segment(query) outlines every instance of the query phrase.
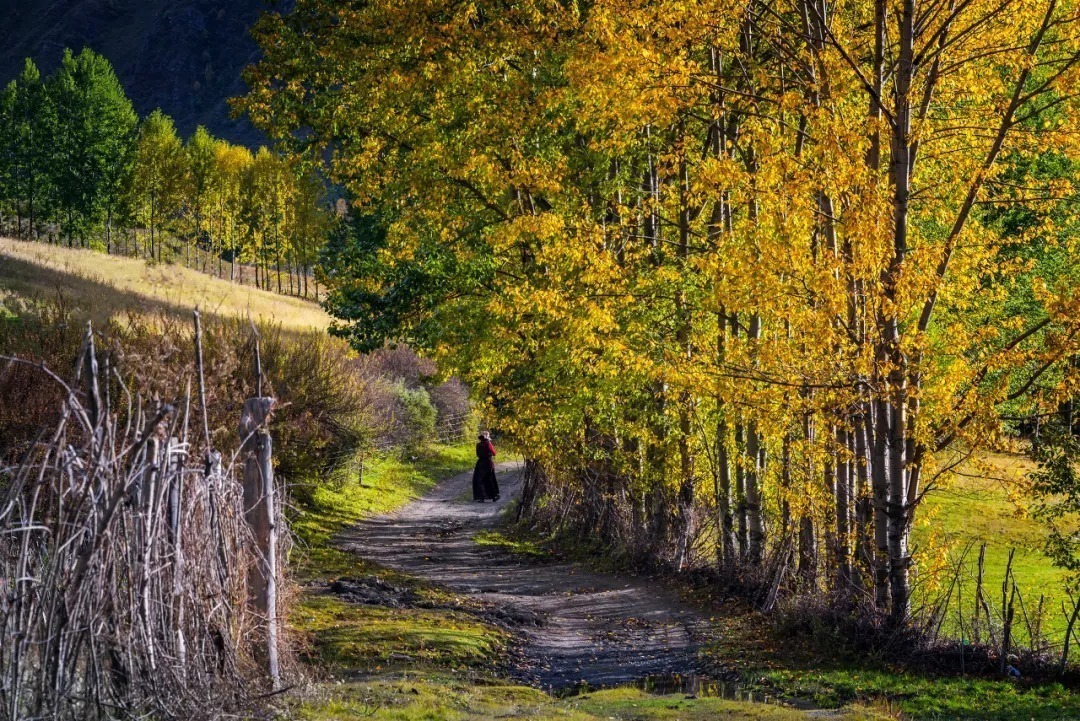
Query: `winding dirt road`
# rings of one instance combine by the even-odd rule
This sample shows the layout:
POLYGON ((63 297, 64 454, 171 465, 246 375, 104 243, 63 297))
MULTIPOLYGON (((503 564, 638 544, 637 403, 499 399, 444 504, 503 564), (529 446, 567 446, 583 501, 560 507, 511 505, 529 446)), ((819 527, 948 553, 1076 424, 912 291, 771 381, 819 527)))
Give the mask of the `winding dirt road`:
POLYGON ((516 464, 499 465, 502 499, 496 503, 471 502, 471 472, 441 482, 426 496, 389 515, 373 518, 351 529, 341 538, 342 546, 374 562, 445 586, 457 593, 471 595, 521 616, 540 617, 541 624, 521 626, 526 679, 534 684, 558 689, 584 682, 593 687, 626 683, 654 675, 693 674, 697 666, 697 630, 704 624, 701 614, 658 583, 632 576, 596 573, 573 563, 536 563, 497 548, 478 546, 472 539, 478 532, 498 526, 501 512, 520 491, 522 473, 516 464))

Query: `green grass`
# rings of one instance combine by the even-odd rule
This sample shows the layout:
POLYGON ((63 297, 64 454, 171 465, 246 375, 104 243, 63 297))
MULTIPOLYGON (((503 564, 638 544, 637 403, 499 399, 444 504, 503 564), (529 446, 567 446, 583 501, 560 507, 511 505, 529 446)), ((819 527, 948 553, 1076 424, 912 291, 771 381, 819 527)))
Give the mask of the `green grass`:
POLYGON ((0 238, 0 307, 6 294, 26 298, 55 298, 58 294, 94 320, 103 320, 132 310, 164 312, 189 318, 191 310, 198 306, 207 313, 225 316, 248 316, 278 323, 286 330, 326 329, 331 319, 316 303, 229 282, 177 265, 148 263, 138 259, 108 255, 96 251, 0 238))
POLYGON ((739 674, 746 688, 786 698, 797 698, 822 708, 839 708, 851 704, 867 704, 906 719, 987 719, 991 721, 1052 721, 1080 718, 1080 696, 1058 684, 1030 685, 1022 681, 980 677, 911 673, 866 659, 838 657, 836 650, 810 639, 790 638, 779 639, 770 632, 767 619, 757 612, 744 608, 714 619, 710 640, 703 652, 704 661, 739 674))
POLYGON ((909 719, 984 719, 988 721, 1028 721, 1032 719, 1080 719, 1080 696, 1054 684, 1029 687, 1012 681, 962 677, 931 677, 886 671, 837 669, 796 671, 784 670, 770 671, 762 674, 768 685, 784 694, 810 699, 824 707, 835 707, 858 700, 872 698, 909 719))
MULTIPOLYGON (((946 547, 953 562, 970 546, 966 561, 968 572, 962 576, 961 594, 965 618, 971 618, 974 608, 975 572, 980 544, 987 543, 984 584, 992 611, 1000 615, 1001 588, 1010 549, 1016 549, 1013 565, 1013 574, 1032 622, 1040 596, 1044 596, 1045 617, 1043 627, 1052 641, 1061 641, 1067 621, 1061 611, 1061 602, 1068 603, 1065 572, 1053 566, 1042 552, 1046 530, 1022 509, 1026 479, 1034 466, 1026 457, 1018 454, 989 453, 981 455, 958 469, 960 473, 939 490, 929 493, 917 516, 913 536, 914 549, 923 553, 919 566, 927 570, 925 576, 917 580, 919 592, 917 599, 926 599, 951 581, 951 570, 943 570, 936 579, 930 572, 936 558, 940 559, 946 547)), ((958 637, 960 633, 954 599, 945 629, 958 637)), ((1028 642, 1025 625, 1019 607, 1017 614, 1021 642, 1028 642)))
POLYGON ((473 540, 477 545, 484 547, 498 548, 513 554, 523 556, 535 560, 544 560, 552 557, 551 551, 536 541, 525 537, 518 537, 494 530, 484 530, 474 535, 473 540))
MULTIPOLYGON (((338 686, 329 692, 325 689, 284 709, 290 718, 321 721, 367 718, 401 721, 470 721, 474 719, 530 719, 534 721, 589 721, 612 719, 632 721, 664 720, 697 721, 797 721, 812 717, 804 712, 779 706, 714 698, 687 698, 681 695, 654 696, 633 688, 612 689, 566 699, 557 699, 536 689, 506 684, 479 685, 469 678, 441 678, 437 679, 389 679, 338 686)), ((889 718, 869 710, 854 708, 827 717, 839 721, 889 718)))
POLYGON ((328 595, 307 595, 292 612, 291 624, 307 641, 307 657, 332 672, 365 673, 405 670, 412 672, 459 670, 491 664, 504 652, 509 639, 506 633, 462 612, 421 609, 391 609, 350 604, 328 595))

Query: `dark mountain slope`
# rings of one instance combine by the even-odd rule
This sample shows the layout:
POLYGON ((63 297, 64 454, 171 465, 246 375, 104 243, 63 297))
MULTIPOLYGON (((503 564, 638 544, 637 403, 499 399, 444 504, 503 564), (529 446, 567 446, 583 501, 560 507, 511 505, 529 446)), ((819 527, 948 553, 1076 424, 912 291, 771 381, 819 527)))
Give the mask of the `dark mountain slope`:
POLYGON ((65 46, 77 51, 86 45, 109 58, 141 116, 158 107, 175 118, 179 130, 186 136, 199 124, 206 125, 215 135, 251 144, 259 142, 261 136, 244 120, 232 120, 226 100, 245 91, 240 75, 242 68, 257 57, 258 49, 247 32, 259 15, 270 6, 265 0, 0 0, 0 83, 5 84, 20 72, 25 57, 32 57, 46 74, 56 67, 65 46))

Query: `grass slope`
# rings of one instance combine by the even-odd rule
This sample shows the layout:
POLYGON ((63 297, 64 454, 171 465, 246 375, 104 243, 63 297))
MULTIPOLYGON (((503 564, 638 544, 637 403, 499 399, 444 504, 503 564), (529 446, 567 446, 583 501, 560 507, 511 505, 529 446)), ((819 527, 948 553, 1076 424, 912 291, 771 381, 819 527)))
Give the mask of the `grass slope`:
MULTIPOLYGON (((966 548, 970 548, 965 561, 966 571, 962 576, 961 598, 966 619, 974 614, 975 572, 980 544, 987 544, 984 585, 992 611, 1000 615, 1001 582, 1004 578, 1009 551, 1014 548, 1013 573, 1032 624, 1042 596, 1044 613, 1042 627, 1052 641, 1061 642, 1067 621, 1061 610, 1061 602, 1068 604, 1067 573, 1053 566, 1043 553, 1046 530, 1023 509, 1027 477, 1035 466, 1021 454, 983 453, 962 466, 945 487, 930 492, 918 514, 912 540, 916 550, 932 556, 947 553, 955 563, 966 548)), ((942 573, 942 578, 929 577, 919 581, 920 586, 951 583, 951 569, 942 573)), ((946 627, 949 632, 960 635, 954 606, 946 627)), ((933 558, 922 558, 919 565, 928 568, 933 565, 933 558)))
POLYGON ((108 255, 94 251, 0 238, 0 302, 6 293, 29 298, 62 296, 95 319, 103 319, 133 309, 180 314, 187 318, 196 305, 208 313, 226 316, 247 316, 279 323, 288 330, 326 329, 331 319, 319 306, 311 302, 236 284, 176 265, 151 264, 139 259, 108 255))

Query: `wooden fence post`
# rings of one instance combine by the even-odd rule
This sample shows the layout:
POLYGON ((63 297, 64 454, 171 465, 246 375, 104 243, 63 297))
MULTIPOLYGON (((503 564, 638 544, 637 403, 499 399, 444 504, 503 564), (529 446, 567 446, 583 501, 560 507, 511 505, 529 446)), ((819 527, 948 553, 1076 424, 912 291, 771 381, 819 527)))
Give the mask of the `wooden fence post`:
POLYGON ((245 517, 253 532, 257 550, 257 559, 249 574, 248 581, 249 597, 257 612, 265 618, 266 648, 266 666, 275 690, 279 687, 280 678, 277 643, 276 578, 276 537, 274 483, 272 463, 272 440, 266 425, 275 400, 264 396, 245 400, 240 426, 240 435, 243 453, 243 476, 245 517))

